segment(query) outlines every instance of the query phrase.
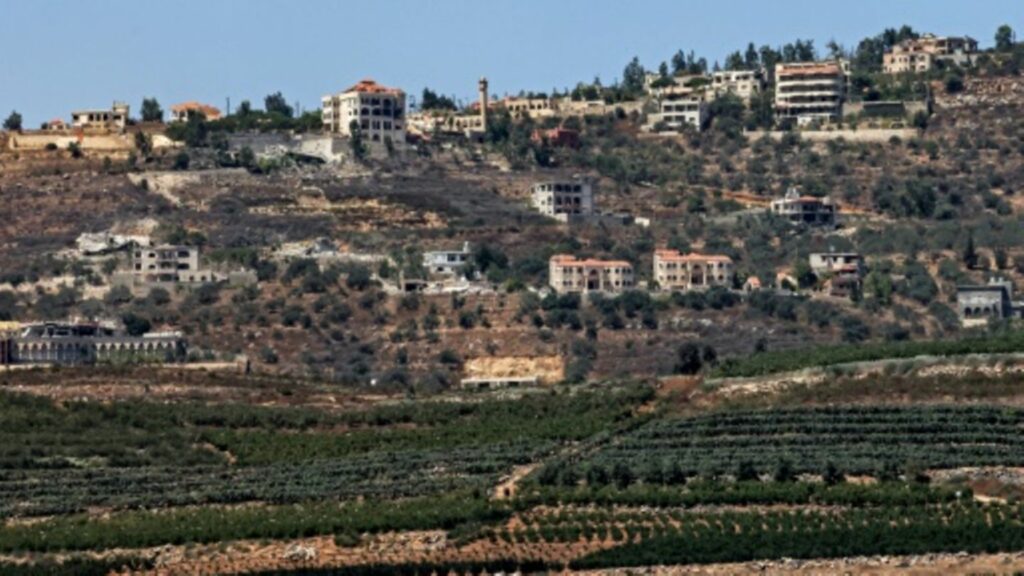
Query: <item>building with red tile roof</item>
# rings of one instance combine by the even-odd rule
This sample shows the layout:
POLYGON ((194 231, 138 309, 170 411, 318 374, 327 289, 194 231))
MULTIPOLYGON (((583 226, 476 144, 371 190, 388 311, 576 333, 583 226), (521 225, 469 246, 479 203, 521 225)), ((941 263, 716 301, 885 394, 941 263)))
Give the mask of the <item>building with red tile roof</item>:
POLYGON ((221 118, 221 112, 218 108, 195 101, 189 101, 171 106, 171 113, 170 122, 185 122, 194 116, 200 115, 206 120, 216 120, 221 118))
POLYGON ((323 96, 322 101, 322 114, 323 128, 325 132, 345 136, 351 136, 353 127, 359 130, 367 142, 382 142, 390 140, 394 145, 406 141, 406 95, 401 89, 384 86, 369 78, 360 81, 338 94, 323 96))
POLYGON ((702 290, 715 286, 731 288, 734 276, 733 262, 730 257, 723 255, 709 255, 692 252, 685 255, 676 250, 660 249, 655 251, 653 260, 654 278, 660 288, 664 290, 702 290))
POLYGON ((574 256, 566 254, 556 254, 549 259, 549 284, 557 293, 581 293, 598 292, 617 293, 632 288, 634 284, 633 266, 625 260, 604 260, 592 258, 579 259, 574 256))

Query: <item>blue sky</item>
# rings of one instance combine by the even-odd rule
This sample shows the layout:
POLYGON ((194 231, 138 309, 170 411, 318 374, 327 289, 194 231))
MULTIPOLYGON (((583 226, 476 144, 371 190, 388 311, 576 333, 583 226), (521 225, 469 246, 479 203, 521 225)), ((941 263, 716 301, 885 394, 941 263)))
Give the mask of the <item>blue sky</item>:
POLYGON ((505 2, 452 0, 363 0, 359 2, 306 0, 0 0, 0 117, 16 108, 30 127, 57 115, 66 118, 72 108, 107 106, 115 99, 128 101, 135 114, 144 95, 157 97, 165 109, 174 102, 196 99, 223 108, 227 96, 234 105, 246 98, 261 108, 263 95, 279 90, 305 108, 317 107, 320 95, 341 89, 366 76, 418 95, 424 86, 460 97, 473 97, 477 77, 487 75, 496 94, 567 87, 599 75, 606 83, 620 76, 624 64, 635 54, 650 69, 679 49, 692 50, 714 62, 750 41, 776 46, 798 38, 812 38, 820 50, 831 37, 848 47, 886 27, 907 23, 920 31, 973 36, 984 46, 991 45, 994 31, 1002 22, 1024 31, 1024 15, 1020 0, 758 0, 648 0, 514 0, 505 2))

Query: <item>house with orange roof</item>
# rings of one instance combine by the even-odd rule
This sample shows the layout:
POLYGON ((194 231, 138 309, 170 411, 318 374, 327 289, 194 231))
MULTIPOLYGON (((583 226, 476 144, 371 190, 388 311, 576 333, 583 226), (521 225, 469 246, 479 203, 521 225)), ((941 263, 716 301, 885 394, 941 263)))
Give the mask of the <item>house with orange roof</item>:
POLYGON ((401 89, 384 86, 371 79, 366 78, 338 94, 327 95, 322 98, 322 113, 323 129, 326 133, 344 136, 351 136, 355 127, 367 142, 384 142, 389 140, 396 144, 406 141, 406 95, 401 89))
POLYGON ((42 129, 44 130, 57 131, 66 130, 67 126, 66 122, 62 118, 56 117, 43 124, 42 129))
POLYGON ((581 259, 567 254, 556 254, 549 259, 549 284, 557 293, 589 293, 593 292, 618 293, 632 288, 635 284, 633 268, 629 262, 622 260, 605 260, 590 258, 581 259))
POLYGON ((731 288, 734 276, 734 268, 732 259, 724 255, 709 255, 691 252, 685 255, 676 250, 660 249, 655 251, 653 260, 654 278, 661 290, 704 290, 714 286, 731 288))
POLYGON ((218 108, 205 104, 194 101, 189 101, 171 106, 171 111, 170 122, 186 122, 192 117, 199 116, 209 121, 216 120, 221 118, 221 112, 218 108))

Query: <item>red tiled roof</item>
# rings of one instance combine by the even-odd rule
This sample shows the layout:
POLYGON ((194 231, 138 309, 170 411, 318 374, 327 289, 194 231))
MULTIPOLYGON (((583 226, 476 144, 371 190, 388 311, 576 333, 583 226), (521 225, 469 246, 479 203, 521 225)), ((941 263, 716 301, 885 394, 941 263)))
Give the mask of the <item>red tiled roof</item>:
POLYGON ((174 112, 197 111, 202 112, 207 119, 215 119, 221 116, 220 110, 215 107, 194 101, 190 101, 174 105, 170 108, 174 112))
POLYGON ((559 254, 551 257, 551 262, 561 265, 565 265, 587 267, 633 267, 629 262, 622 260, 615 260, 585 259, 581 260, 572 255, 564 254, 559 254))
POLYGON ((346 90, 345 92, 371 93, 376 94, 392 94, 396 95, 405 94, 401 89, 386 87, 369 78, 367 78, 360 81, 346 90))
POLYGON ((783 64, 777 72, 777 76, 786 76, 810 74, 841 74, 841 69, 838 65, 833 63, 821 64, 783 64))
POLYGON ((724 255, 706 255, 693 252, 685 255, 676 250, 665 249, 655 250, 655 254, 659 259, 676 262, 726 262, 731 263, 733 259, 724 255))

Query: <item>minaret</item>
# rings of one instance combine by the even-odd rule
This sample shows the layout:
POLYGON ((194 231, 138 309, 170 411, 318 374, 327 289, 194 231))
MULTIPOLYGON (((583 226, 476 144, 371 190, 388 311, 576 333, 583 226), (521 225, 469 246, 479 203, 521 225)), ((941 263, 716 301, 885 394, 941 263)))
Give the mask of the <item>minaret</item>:
POLYGON ((481 77, 478 83, 480 108, 480 113, 482 124, 482 129, 485 133, 487 131, 488 113, 488 82, 485 77, 481 77))

